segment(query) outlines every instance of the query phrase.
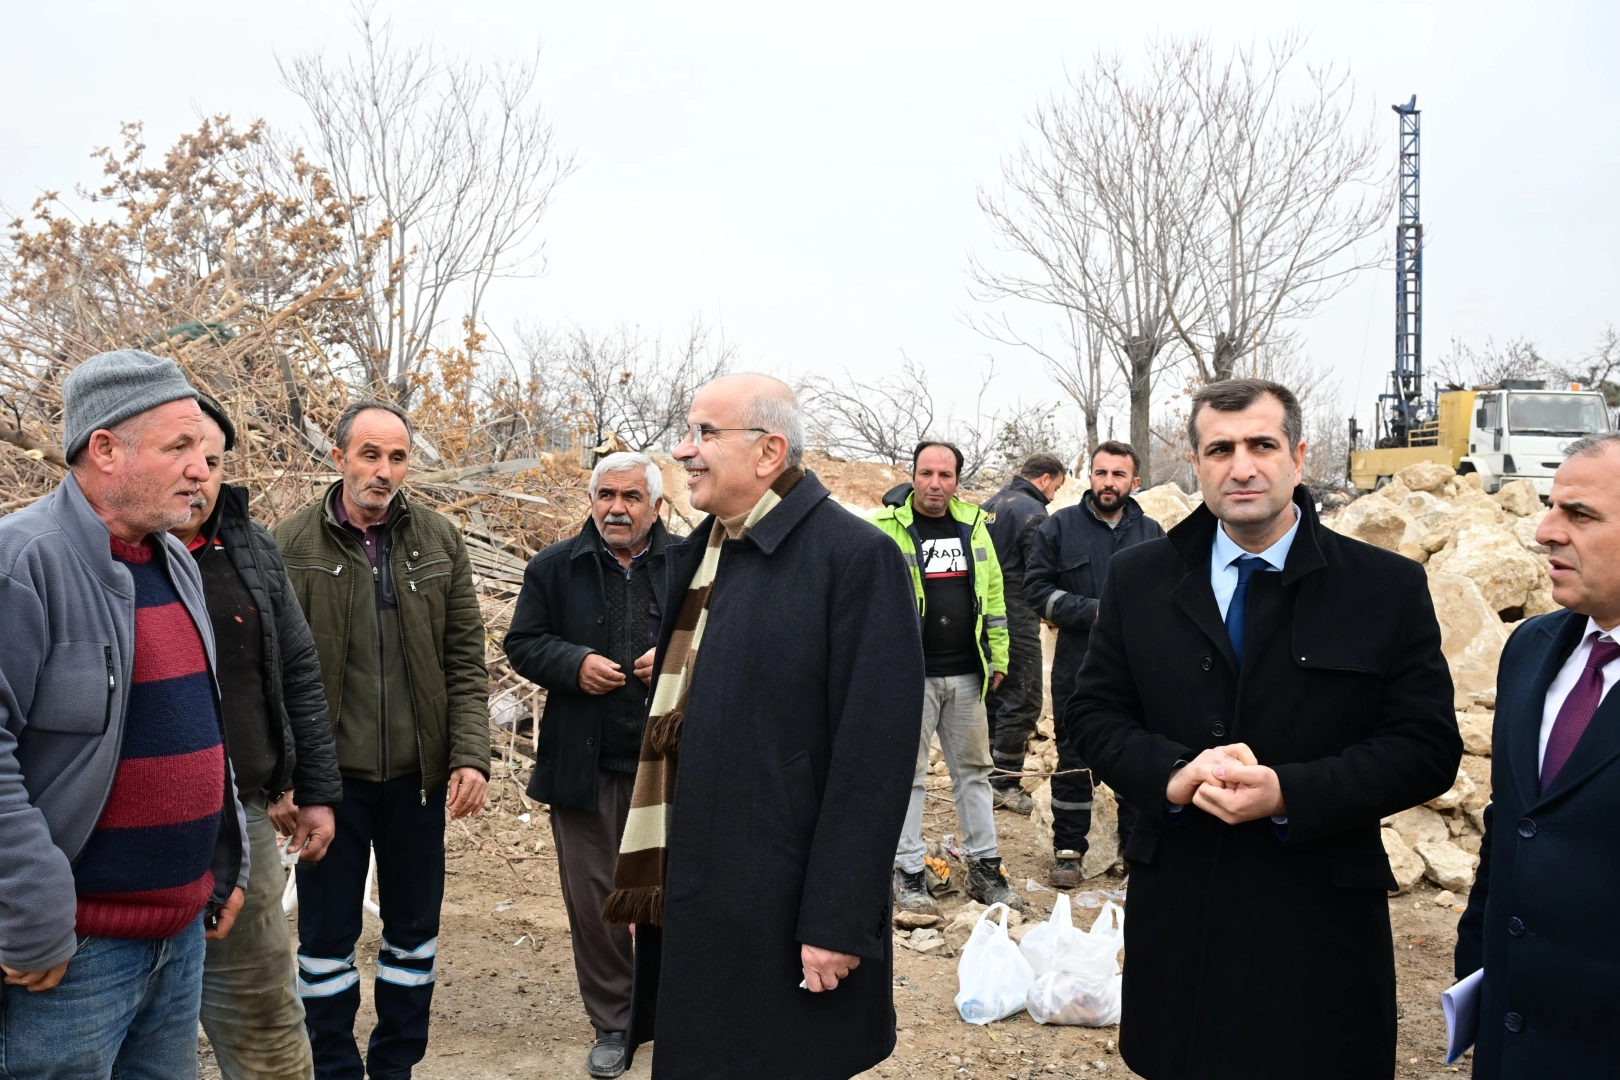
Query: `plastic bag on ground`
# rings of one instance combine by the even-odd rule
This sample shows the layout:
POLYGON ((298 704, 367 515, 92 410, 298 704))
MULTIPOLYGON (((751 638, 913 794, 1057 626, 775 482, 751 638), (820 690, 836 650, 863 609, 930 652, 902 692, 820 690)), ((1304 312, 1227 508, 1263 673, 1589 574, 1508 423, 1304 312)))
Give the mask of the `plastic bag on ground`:
POLYGON ((961 1017, 969 1023, 988 1024, 1015 1014, 1024 1008, 1026 997, 1035 978, 1028 962, 1008 935, 1006 923, 1009 908, 1003 903, 996 903, 982 912, 962 952, 958 967, 959 991, 954 1000, 961 1017), (991 920, 999 907, 1000 922, 991 920))
POLYGON ((1049 970, 1034 980, 1026 996, 1026 1008, 1036 1023, 1100 1027, 1119 1023, 1122 978, 1116 959, 1123 944, 1124 911, 1110 900, 1101 910, 1090 932, 1062 936, 1049 970))
POLYGON ((1058 893, 1051 914, 1047 921, 1029 930, 1019 944, 1019 951, 1029 963, 1036 977, 1043 975, 1051 970, 1058 953, 1072 937, 1083 936, 1083 932, 1073 926, 1069 898, 1066 894, 1058 893))

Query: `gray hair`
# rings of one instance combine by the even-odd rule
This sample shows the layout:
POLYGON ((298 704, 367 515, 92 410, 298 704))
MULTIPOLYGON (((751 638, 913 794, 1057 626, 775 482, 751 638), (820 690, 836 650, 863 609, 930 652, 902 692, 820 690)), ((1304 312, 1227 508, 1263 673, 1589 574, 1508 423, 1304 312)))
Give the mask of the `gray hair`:
POLYGON ((661 470, 650 458, 643 454, 634 452, 616 452, 603 457, 595 466, 590 476, 589 492, 593 502, 597 494, 601 480, 606 474, 632 471, 639 468, 644 470, 648 501, 652 504, 663 496, 663 482, 661 470))
POLYGON ((376 399, 366 399, 351 403, 341 413, 336 427, 334 441, 338 449, 346 453, 354 422, 357 416, 365 411, 376 410, 387 412, 401 421, 407 431, 407 443, 414 441, 414 430, 408 413, 396 404, 376 399))
POLYGON ((1201 407, 1207 406, 1218 411, 1237 412, 1247 409, 1266 396, 1274 397, 1284 408, 1283 428, 1288 451, 1291 455, 1303 437, 1303 417, 1301 405, 1294 393, 1281 384, 1263 379, 1245 378, 1224 380, 1207 384, 1198 390, 1192 399, 1187 425, 1187 433, 1192 452, 1197 456, 1199 445, 1197 418, 1201 407))
POLYGON ((786 464, 790 468, 802 465, 806 441, 802 409, 796 397, 789 388, 787 398, 766 394, 755 396, 743 404, 740 419, 743 426, 763 429, 768 433, 784 435, 788 445, 786 464))
POLYGON ((1583 436, 1570 444, 1565 451, 1566 459, 1577 457, 1597 457, 1614 447, 1620 446, 1620 433, 1612 432, 1599 432, 1583 436))

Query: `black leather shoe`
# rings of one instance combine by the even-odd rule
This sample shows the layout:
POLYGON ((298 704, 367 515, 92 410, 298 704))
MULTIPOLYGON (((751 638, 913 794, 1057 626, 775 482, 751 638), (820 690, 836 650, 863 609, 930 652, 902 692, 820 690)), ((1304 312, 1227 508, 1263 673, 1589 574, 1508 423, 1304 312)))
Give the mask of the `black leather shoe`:
POLYGON ((608 1032, 597 1030, 597 1037, 588 1054, 587 1067, 590 1076, 596 1078, 611 1078, 620 1076, 626 1070, 630 1056, 627 1032, 608 1032))

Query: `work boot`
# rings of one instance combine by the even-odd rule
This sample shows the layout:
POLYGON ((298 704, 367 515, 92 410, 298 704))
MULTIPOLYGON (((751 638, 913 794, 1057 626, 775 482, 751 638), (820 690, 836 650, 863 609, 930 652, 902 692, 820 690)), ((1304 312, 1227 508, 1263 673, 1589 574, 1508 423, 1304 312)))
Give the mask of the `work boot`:
POLYGON ((588 1054, 587 1067, 589 1075, 594 1078, 611 1078, 620 1076, 626 1070, 630 1056, 627 1032, 611 1032, 595 1029, 597 1036, 588 1054))
POLYGON ((1068 890, 1079 887, 1083 879, 1081 868, 1082 852, 1068 849, 1055 851, 1055 862, 1049 878, 1050 883, 1055 889, 1068 890))
POLYGON ((1031 814, 1034 806, 1032 798, 1020 787, 1016 785, 1007 789, 993 788, 993 801, 995 808, 1008 810, 1012 812, 1027 816, 1031 814))
POLYGON ((999 857, 975 858, 970 856, 967 860, 966 891, 972 899, 988 906, 997 903, 1004 903, 1010 908, 1022 913, 1028 910, 1027 904, 1009 885, 1006 873, 999 857))
POLYGON ((931 925, 939 920, 940 914, 927 888, 923 871, 909 873, 895 865, 893 872, 893 891, 896 924, 903 922, 909 927, 931 925))

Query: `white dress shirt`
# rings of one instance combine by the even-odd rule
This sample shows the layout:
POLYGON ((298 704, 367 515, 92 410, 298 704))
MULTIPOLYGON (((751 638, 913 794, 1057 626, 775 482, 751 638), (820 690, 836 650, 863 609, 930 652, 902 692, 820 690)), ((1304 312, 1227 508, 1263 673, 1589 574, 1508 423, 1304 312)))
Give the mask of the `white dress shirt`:
POLYGON ((1262 552, 1252 553, 1245 551, 1226 534, 1224 523, 1218 523, 1211 554, 1211 584, 1223 622, 1239 581, 1239 571, 1235 563, 1242 556, 1252 554, 1267 562, 1272 570, 1281 571, 1299 529, 1300 519, 1298 506, 1289 504, 1295 515, 1294 524, 1284 536, 1262 552))
MULTIPOLYGON (((1539 772, 1544 761, 1545 753, 1558 713, 1586 665, 1595 640, 1615 641, 1613 633, 1603 631, 1590 616, 1582 639, 1551 683, 1546 694, 1539 736, 1537 767, 1539 772)), ((1599 705, 1620 678, 1620 658, 1605 664, 1602 670, 1602 694, 1599 705)))

